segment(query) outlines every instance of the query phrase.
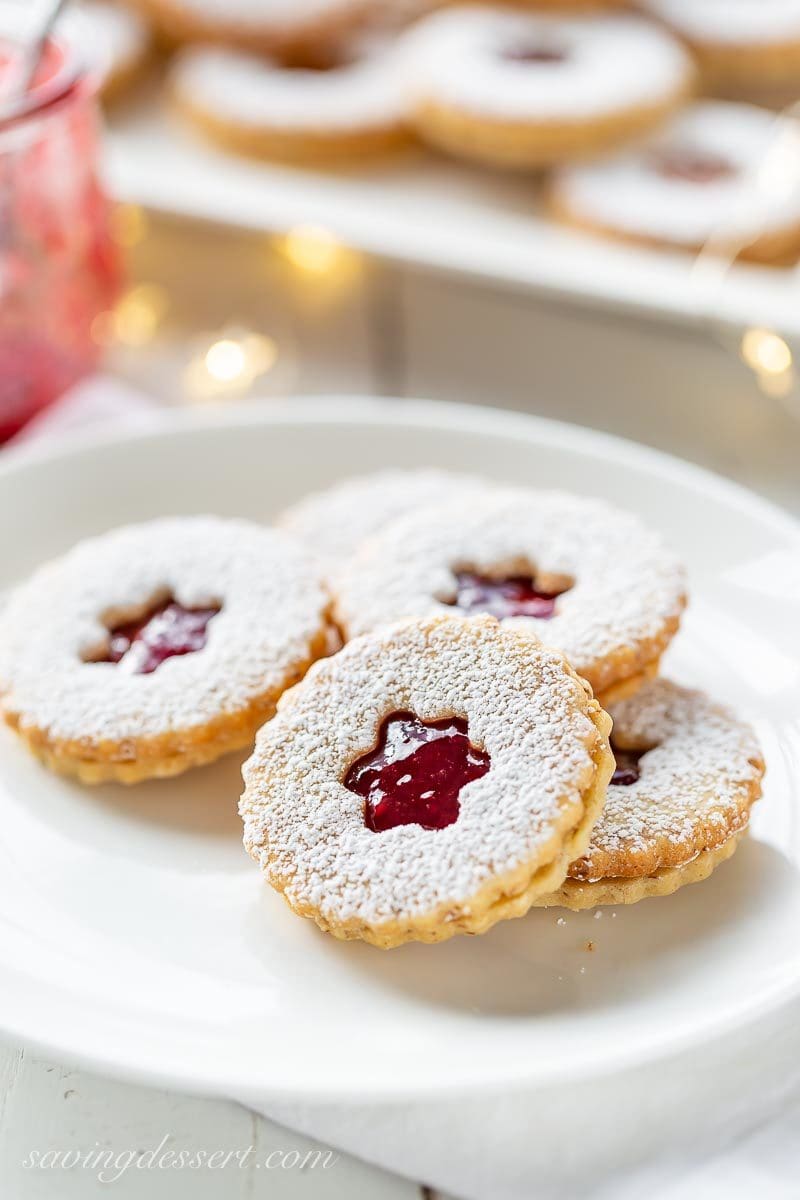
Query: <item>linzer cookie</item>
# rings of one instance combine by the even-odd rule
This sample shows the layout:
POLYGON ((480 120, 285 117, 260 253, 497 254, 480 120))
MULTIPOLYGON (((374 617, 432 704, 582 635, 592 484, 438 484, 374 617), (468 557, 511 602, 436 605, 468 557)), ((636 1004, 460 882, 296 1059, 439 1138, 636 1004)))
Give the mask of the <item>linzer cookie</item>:
POLYGON ((519 7, 527 7, 537 11, 551 12, 561 14, 571 14, 589 12, 595 15, 605 11, 612 11, 629 6, 629 0, 509 0, 519 7))
POLYGON ((254 752, 244 767, 245 790, 240 804, 246 848, 293 910, 340 938, 360 938, 384 948, 412 940, 436 942, 460 933, 482 933, 501 919, 524 915, 536 898, 559 887, 570 862, 584 852, 614 766, 608 743, 610 720, 565 660, 528 633, 504 627, 490 617, 467 619, 451 615, 404 623, 354 640, 335 656, 314 665, 303 682, 282 698, 276 716, 259 731, 254 752))
POLYGON ((699 65, 705 89, 731 96, 763 95, 785 88, 796 96, 800 67, 800 0, 639 0, 641 7, 661 20, 689 46, 699 65))
POLYGON ((688 54, 666 31, 635 17, 571 18, 498 8, 471 6, 446 9, 423 20, 410 34, 409 84, 413 100, 413 124, 423 139, 447 153, 489 165, 525 170, 602 152, 650 129, 684 102, 693 85, 694 69, 688 54))
POLYGON ((676 632, 686 597, 686 580, 682 566, 660 537, 633 515, 596 500, 558 492, 497 489, 469 508, 461 503, 411 513, 376 534, 335 578, 335 618, 347 638, 405 617, 453 613, 488 613, 512 628, 524 629, 563 652, 577 672, 591 684, 603 705, 632 692, 657 672, 660 656, 676 632))
POLYGON ((0 616, 0 703, 5 720, 47 766, 88 783, 112 780, 128 783, 175 774, 250 744, 257 727, 274 712, 277 699, 328 646, 328 597, 314 566, 300 545, 279 532, 242 521, 205 517, 178 517, 127 527, 78 544, 70 553, 41 568, 15 592, 0 616))
POLYGON ((603 811, 594 829, 587 852, 570 866, 567 880, 550 896, 537 899, 537 905, 557 904, 578 910, 604 904, 628 904, 650 896, 666 896, 684 885, 704 879, 734 853, 748 825, 751 807, 760 795, 765 763, 751 727, 703 694, 660 679, 649 683, 635 696, 612 708, 613 725, 612 746, 617 761, 603 811))
POLYGON ((795 188, 765 188, 762 174, 779 153, 788 153, 787 130, 770 111, 751 105, 710 101, 693 104, 647 140, 606 160, 562 168, 549 187, 550 210, 566 223, 610 237, 696 252, 706 244, 753 261, 780 262, 795 259, 800 251, 800 199, 795 188))
POLYGON ((354 45, 329 61, 325 68, 303 69, 226 48, 203 47, 184 51, 174 62, 170 77, 171 91, 180 110, 211 136, 239 152, 292 161, 329 161, 382 153, 408 140, 407 103, 401 73, 401 56, 395 47, 382 43, 354 45))
POLYGON ((342 566, 367 538, 380 531, 393 520, 410 512, 454 502, 466 504, 479 502, 474 493, 492 487, 488 480, 475 476, 429 468, 413 470, 387 470, 345 479, 324 490, 307 496, 280 514, 276 523, 301 541, 333 570, 342 566))
POLYGON ((127 0, 146 14, 164 39, 172 43, 196 42, 235 46, 254 54, 270 54, 312 62, 326 59, 330 48, 373 16, 381 7, 380 0, 127 0))

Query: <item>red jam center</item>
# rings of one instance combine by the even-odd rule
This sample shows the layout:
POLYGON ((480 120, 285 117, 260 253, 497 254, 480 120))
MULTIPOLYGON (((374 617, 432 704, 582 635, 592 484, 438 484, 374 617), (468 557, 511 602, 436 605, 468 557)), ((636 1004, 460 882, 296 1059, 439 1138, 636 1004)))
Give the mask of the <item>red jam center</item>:
POLYGON ((628 786, 638 781, 641 775, 640 760, 646 751, 628 751, 617 748, 612 741, 611 748, 615 758, 616 767, 610 781, 610 785, 623 786, 628 786))
POLYGON ((125 661, 126 667, 131 673, 144 674, 154 672, 167 658, 185 655, 204 648, 207 638, 207 627, 214 616, 220 611, 218 606, 189 609, 174 600, 167 600, 137 620, 121 624, 112 629, 108 651, 103 661, 114 663, 125 661))
POLYGON ((485 612, 501 620, 505 618, 522 616, 549 619, 555 615, 555 599, 564 591, 546 592, 536 587, 531 576, 516 575, 500 578, 493 578, 468 571, 459 571, 455 573, 457 585, 456 597, 450 603, 467 613, 485 612))
POLYGON ((656 172, 666 178, 702 185, 730 177, 736 173, 735 168, 729 161, 715 154, 689 148, 674 147, 664 149, 653 156, 652 163, 656 172))
POLYGON ((503 57, 506 61, 522 64, 559 64, 566 60, 567 54, 564 50, 554 45, 540 44, 528 44, 509 48, 504 52, 503 57))
POLYGON ((466 784, 485 775, 490 767, 490 755, 470 744, 467 723, 463 718, 452 717, 426 723, 410 712, 396 712, 382 722, 377 747, 356 761, 348 771, 344 783, 349 790, 365 798, 365 823, 373 832, 382 832, 400 825, 418 824, 427 829, 440 829, 455 823, 459 814, 459 793, 466 784))

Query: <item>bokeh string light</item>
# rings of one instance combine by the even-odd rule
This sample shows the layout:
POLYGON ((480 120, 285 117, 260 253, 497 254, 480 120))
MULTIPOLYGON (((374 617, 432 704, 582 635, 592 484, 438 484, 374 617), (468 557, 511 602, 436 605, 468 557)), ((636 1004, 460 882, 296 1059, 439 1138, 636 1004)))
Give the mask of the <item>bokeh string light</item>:
POLYGON ((153 340, 169 308, 169 300, 166 290, 158 284, 142 283, 131 288, 123 294, 113 309, 99 314, 92 323, 91 334, 96 343, 106 348, 116 343, 131 348, 143 348, 153 340))
POLYGON ((183 372, 183 388, 186 398, 192 402, 215 401, 241 397, 247 394, 256 382, 272 371, 279 359, 278 345, 273 338, 252 330, 224 330, 221 335, 214 335, 204 348, 193 355, 183 372))
POLYGON ((284 286, 290 290, 294 301, 302 308, 324 308, 337 302, 362 281, 363 257, 356 251, 347 245, 329 228, 315 224, 298 224, 284 233, 269 240, 269 253, 278 257, 285 267, 284 286))
POLYGON ((329 229, 319 225, 306 224, 295 226, 277 240, 277 247, 289 264, 301 273, 314 276, 329 275, 341 267, 351 253, 329 229))
MULTIPOLYGON (((268 392, 287 392, 298 366, 289 330, 262 332, 232 322, 228 324, 194 339, 186 357, 181 356, 175 365, 178 375, 177 397, 191 404, 242 399, 269 376, 268 392)), ((360 253, 345 245, 329 228, 314 224, 299 224, 283 234, 271 235, 268 244, 273 265, 284 268, 278 277, 280 287, 295 289, 291 301, 315 307, 333 302, 356 281, 363 262, 360 253)), ((166 318, 170 317, 170 333, 175 335, 181 306, 160 283, 141 282, 127 289, 113 309, 99 314, 92 327, 92 336, 98 345, 120 352, 142 349, 158 341, 167 371, 174 356, 164 335, 166 318)), ((136 251, 152 232, 148 214, 138 205, 119 204, 113 213, 112 237, 125 252, 136 251)))
POLYGON ((115 206, 111 214, 111 235, 115 242, 124 250, 132 249, 144 241, 149 232, 149 221, 147 215, 139 205, 119 203, 115 206))
POLYGON ((784 339, 770 330, 758 328, 751 328, 746 331, 741 340, 740 353, 742 359, 754 372, 761 388, 767 394, 781 399, 790 395, 795 385, 795 374, 793 366, 793 357, 790 347, 784 339))
MULTIPOLYGON (((729 273, 750 238, 742 237, 741 230, 752 226, 752 215, 763 211, 766 200, 773 204, 800 192, 800 104, 793 104, 775 117, 775 138, 758 166, 746 177, 740 206, 720 224, 694 261, 693 282, 720 314, 716 332, 752 372, 762 393, 785 402, 797 415, 800 409, 792 399, 797 383, 792 351, 785 337, 762 320, 734 340, 720 300, 729 273)), ((263 334, 222 329, 208 335, 205 347, 194 351, 183 373, 183 394, 191 401, 240 397, 272 370, 280 356, 276 340, 263 334)), ((278 255, 288 269, 287 286, 296 285, 312 304, 337 296, 343 286, 351 283, 362 261, 358 253, 343 243, 332 230, 318 223, 301 223, 269 239, 270 254, 278 255)), ((157 284, 141 283, 124 294, 113 311, 100 314, 91 331, 97 343, 142 349, 157 336, 170 305, 166 291, 157 284)), ((136 248, 149 234, 148 215, 137 205, 118 205, 113 215, 112 236, 124 250, 136 248)))
MULTIPOLYGON (((694 285, 717 302, 711 307, 721 311, 720 297, 731 269, 744 249, 755 239, 752 229, 765 208, 766 201, 781 203, 800 193, 800 102, 795 102, 776 115, 774 137, 762 159, 746 178, 740 203, 725 221, 721 222, 695 259, 692 274, 694 285), (745 236, 741 231, 746 228, 752 231, 745 236)), ((765 395, 784 401, 788 410, 798 416, 798 406, 792 402, 796 384, 793 353, 785 337, 766 325, 755 325, 745 329, 738 345, 739 358, 753 373, 759 388, 765 395)), ((722 327, 722 316, 716 331, 723 344, 730 344, 729 329, 722 327)))

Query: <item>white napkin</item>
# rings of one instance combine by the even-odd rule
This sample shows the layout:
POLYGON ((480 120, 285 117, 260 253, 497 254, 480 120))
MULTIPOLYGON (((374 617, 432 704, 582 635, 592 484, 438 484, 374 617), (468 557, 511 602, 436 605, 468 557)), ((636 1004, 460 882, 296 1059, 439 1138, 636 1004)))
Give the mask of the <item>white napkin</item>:
POLYGON ((449 1101, 402 1104, 287 1105, 249 1099, 247 1103, 271 1119, 352 1154, 466 1200, 682 1200, 797 1200, 800 1195, 800 1006, 742 1032, 666 1060, 620 1074, 546 1089, 460 1096, 449 1101))
MULTIPOLYGON (((565 1086, 489 1093, 416 1103, 285 1104, 254 1096, 235 1098, 277 1122, 361 1158, 465 1200, 691 1200, 797 1200, 800 1196, 800 1006, 792 1006, 748 1029, 671 1058, 608 1077, 588 1079, 565 1086)), ((118 381, 99 377, 81 385, 25 429, 14 445, 106 426, 137 428, 158 422, 159 410, 147 397, 118 381)))
POLYGON ((77 385, 51 406, 43 410, 20 431, 8 444, 12 448, 83 432, 111 428, 129 430, 150 426, 159 420, 159 409, 153 400, 123 381, 107 376, 97 375, 77 385))

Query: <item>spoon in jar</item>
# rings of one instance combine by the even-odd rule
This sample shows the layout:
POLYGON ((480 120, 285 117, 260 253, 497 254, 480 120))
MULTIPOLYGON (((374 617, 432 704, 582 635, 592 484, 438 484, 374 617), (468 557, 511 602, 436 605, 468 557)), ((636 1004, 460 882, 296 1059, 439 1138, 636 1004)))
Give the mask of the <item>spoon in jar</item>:
POLYGON ((3 90, 3 103, 12 105, 16 102, 23 100, 32 86, 54 27, 59 17, 70 0, 48 0, 43 6, 36 32, 30 42, 22 50, 11 72, 11 79, 3 90))

